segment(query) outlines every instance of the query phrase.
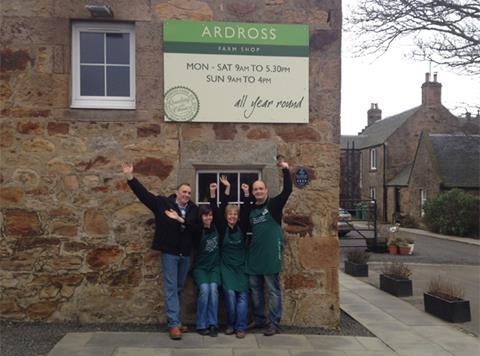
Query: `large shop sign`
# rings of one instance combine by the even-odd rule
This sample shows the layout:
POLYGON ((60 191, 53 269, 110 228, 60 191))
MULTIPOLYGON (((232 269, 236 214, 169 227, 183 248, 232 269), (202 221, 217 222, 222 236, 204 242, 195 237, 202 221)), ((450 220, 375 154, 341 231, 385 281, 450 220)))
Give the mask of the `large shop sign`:
POLYGON ((307 25, 242 23, 232 22, 206 22, 179 20, 166 20, 164 24, 164 106, 166 121, 187 122, 286 123, 309 123, 309 34, 307 25))

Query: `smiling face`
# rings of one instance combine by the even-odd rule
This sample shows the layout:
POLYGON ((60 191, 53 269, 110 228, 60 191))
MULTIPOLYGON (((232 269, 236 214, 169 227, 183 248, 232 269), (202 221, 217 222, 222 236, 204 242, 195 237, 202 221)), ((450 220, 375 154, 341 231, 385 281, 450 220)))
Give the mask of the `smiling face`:
POLYGON ((183 206, 189 202, 191 197, 191 191, 192 191, 190 186, 185 184, 181 184, 177 189, 175 193, 176 193, 176 199, 179 204, 183 206))
POLYGON ((213 215, 211 211, 207 213, 202 215, 201 216, 202 223, 205 228, 210 228, 211 225, 213 220, 213 215))
POLYGON ((225 216, 228 224, 231 228, 232 227, 238 222, 239 216, 239 211, 237 206, 235 205, 227 205, 225 212, 225 216))
POLYGON ((252 192, 255 198, 257 203, 262 204, 266 199, 268 195, 268 190, 264 182, 260 180, 258 180, 253 183, 252 188, 252 192))

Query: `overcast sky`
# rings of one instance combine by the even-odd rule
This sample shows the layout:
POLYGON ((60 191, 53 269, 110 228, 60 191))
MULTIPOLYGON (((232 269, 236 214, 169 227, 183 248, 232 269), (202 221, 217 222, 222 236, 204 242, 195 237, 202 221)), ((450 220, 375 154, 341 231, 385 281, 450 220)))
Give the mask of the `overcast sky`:
MULTIPOLYGON (((382 112, 382 118, 388 117, 417 106, 421 104, 421 86, 425 79, 425 73, 429 71, 430 63, 415 61, 407 58, 409 51, 409 43, 397 44, 388 52, 378 59, 371 57, 352 58, 353 38, 351 34, 344 32, 342 42, 342 81, 341 134, 346 135, 355 135, 367 125, 367 111, 372 103, 377 103, 382 112)), ((457 74, 444 68, 439 68, 432 64, 431 71, 438 73, 438 80, 442 85, 442 104, 458 116, 466 111, 459 107, 465 107, 465 104, 480 106, 480 79, 457 74)), ((358 0, 343 0, 343 6, 344 18, 348 13, 349 9, 358 0)), ((476 112, 471 113, 475 116, 476 112)))

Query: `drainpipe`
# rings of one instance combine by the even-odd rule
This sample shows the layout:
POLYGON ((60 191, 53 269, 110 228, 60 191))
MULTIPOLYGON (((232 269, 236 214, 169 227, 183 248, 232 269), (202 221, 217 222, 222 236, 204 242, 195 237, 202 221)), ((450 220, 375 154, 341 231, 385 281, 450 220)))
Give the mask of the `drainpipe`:
POLYGON ((387 145, 385 142, 383 145, 383 153, 384 157, 383 164, 383 219, 386 223, 388 221, 387 218, 387 194, 386 179, 386 175, 387 155, 387 145))

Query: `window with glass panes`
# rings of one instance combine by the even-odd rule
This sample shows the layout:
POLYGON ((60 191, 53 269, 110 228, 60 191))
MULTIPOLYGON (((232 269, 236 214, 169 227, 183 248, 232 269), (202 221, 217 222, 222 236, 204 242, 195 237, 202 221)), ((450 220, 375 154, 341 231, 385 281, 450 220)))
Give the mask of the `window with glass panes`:
POLYGON ((134 28, 132 24, 112 23, 95 23, 75 22, 72 28, 72 107, 88 108, 135 109, 135 43, 134 28))
POLYGON ((220 181, 220 176, 225 175, 230 183, 231 187, 229 202, 241 203, 241 184, 245 183, 249 185, 251 194, 252 183, 261 178, 260 172, 253 170, 240 170, 242 171, 225 170, 221 171, 207 170, 202 171, 197 171, 196 190, 196 200, 197 204, 208 204, 209 194, 210 194, 209 187, 210 183, 216 183, 221 194, 217 194, 217 204, 224 196, 225 186, 220 181))

